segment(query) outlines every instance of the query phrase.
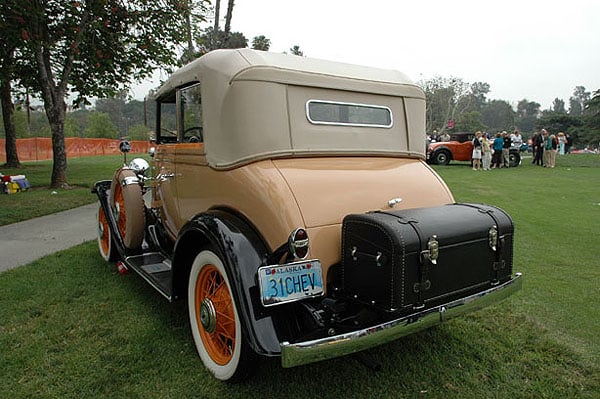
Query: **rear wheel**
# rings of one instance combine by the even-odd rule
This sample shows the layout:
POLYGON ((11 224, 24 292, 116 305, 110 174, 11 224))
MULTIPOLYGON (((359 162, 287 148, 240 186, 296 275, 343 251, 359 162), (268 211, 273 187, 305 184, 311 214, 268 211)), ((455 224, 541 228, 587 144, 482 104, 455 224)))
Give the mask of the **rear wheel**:
POLYGON ((236 304, 233 296, 230 282, 221 259, 216 253, 210 250, 204 250, 197 255, 193 263, 188 284, 188 307, 192 333, 198 353, 205 366, 217 379, 225 381, 238 381, 245 378, 249 373, 249 365, 252 352, 247 346, 236 304))
POLYGON ((511 167, 515 167, 520 165, 521 161, 520 153, 517 151, 511 151, 509 154, 509 166, 511 167))
POLYGON ((144 205, 141 187, 137 181, 137 177, 133 171, 129 169, 121 169, 116 172, 111 185, 111 191, 109 201, 114 213, 117 222, 117 226, 120 235, 126 248, 133 249, 140 249, 143 240, 145 223, 144 205))
POLYGON ((104 210, 99 203, 97 214, 98 230, 98 243, 99 251, 104 260, 111 262, 118 259, 118 253, 115 247, 113 238, 112 233, 108 224, 104 210))

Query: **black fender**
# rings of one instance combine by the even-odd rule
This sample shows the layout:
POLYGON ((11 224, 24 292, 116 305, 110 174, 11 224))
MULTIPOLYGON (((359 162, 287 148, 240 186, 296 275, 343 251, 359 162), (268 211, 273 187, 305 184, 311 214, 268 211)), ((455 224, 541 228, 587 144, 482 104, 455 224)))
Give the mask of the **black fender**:
POLYGON ((97 181, 92 188, 92 193, 95 193, 98 197, 102 210, 104 213, 113 238, 115 247, 120 257, 124 257, 128 255, 128 251, 117 227, 117 223, 109 202, 109 193, 111 186, 112 180, 97 181))
POLYGON ((281 350, 272 318, 261 311, 261 305, 257 303, 259 299, 259 290, 257 278, 257 269, 265 263, 268 252, 267 246, 257 233, 242 219, 230 213, 220 210, 215 210, 192 217, 183 227, 175 244, 172 267, 173 273, 173 298, 185 298, 191 266, 197 254, 204 248, 211 247, 217 250, 220 254, 232 285, 232 294, 237 305, 242 325, 246 332, 250 347, 257 353, 264 355, 279 355, 281 350))

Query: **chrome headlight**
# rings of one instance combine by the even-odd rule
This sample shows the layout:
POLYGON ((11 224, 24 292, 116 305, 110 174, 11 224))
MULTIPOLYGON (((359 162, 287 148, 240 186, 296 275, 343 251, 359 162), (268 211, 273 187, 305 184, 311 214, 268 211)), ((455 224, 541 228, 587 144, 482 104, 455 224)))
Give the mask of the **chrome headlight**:
POLYGON ((149 168, 150 167, 147 161, 141 158, 135 158, 128 165, 130 169, 131 169, 137 174, 145 175, 145 173, 149 168))

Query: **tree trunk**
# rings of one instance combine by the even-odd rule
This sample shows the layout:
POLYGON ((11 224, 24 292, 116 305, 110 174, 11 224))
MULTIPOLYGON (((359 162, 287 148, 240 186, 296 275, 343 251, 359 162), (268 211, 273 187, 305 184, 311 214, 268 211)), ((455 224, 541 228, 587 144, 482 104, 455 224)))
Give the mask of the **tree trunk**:
POLYGON ((14 106, 11 95, 11 86, 9 81, 0 83, 0 99, 2 106, 3 121, 6 134, 5 146, 6 154, 6 162, 5 167, 14 168, 20 168, 21 166, 18 156, 16 142, 16 128, 14 118, 14 106))
POLYGON ((228 7, 226 17, 225 26, 224 31, 226 36, 226 40, 227 40, 231 29, 231 23, 232 15, 234 4, 234 0, 228 0, 228 7))
POLYGON ((64 124, 66 112, 66 104, 63 97, 56 96, 57 100, 56 105, 49 110, 47 110, 47 114, 51 129, 52 136, 53 158, 53 165, 51 181, 51 188, 68 188, 67 177, 66 173, 67 167, 67 158, 64 133, 64 124))
POLYGON ((219 29, 220 8, 220 0, 216 0, 215 5, 215 14, 214 29, 215 35, 218 33, 219 29))

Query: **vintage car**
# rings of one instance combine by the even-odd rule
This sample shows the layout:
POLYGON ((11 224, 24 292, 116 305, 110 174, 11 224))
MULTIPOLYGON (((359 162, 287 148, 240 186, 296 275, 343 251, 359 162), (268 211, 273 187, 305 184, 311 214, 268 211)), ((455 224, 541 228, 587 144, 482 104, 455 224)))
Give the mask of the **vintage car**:
MULTIPOLYGON (((471 161, 472 157, 473 146, 472 142, 476 133, 460 132, 450 134, 450 140, 446 141, 428 142, 427 147, 427 162, 439 165, 448 165, 452 160, 459 161, 471 161)), ((514 167, 519 166, 521 162, 520 148, 511 148, 509 152, 509 166, 514 167)))
POLYGON ((98 181, 93 188, 99 199, 98 240, 100 254, 108 261, 119 261, 118 267, 136 272, 169 301, 187 300, 192 336, 200 357, 207 369, 219 380, 237 381, 247 376, 260 356, 279 357, 285 368, 355 353, 435 325, 453 317, 494 303, 521 289, 521 275, 512 271, 513 222, 500 208, 474 204, 457 204, 445 183, 425 162, 425 95, 400 72, 246 49, 212 51, 177 71, 156 92, 156 144, 150 164, 139 157, 117 170, 112 180, 98 181))

